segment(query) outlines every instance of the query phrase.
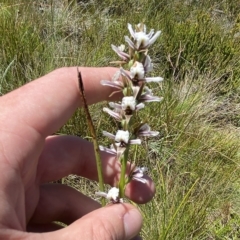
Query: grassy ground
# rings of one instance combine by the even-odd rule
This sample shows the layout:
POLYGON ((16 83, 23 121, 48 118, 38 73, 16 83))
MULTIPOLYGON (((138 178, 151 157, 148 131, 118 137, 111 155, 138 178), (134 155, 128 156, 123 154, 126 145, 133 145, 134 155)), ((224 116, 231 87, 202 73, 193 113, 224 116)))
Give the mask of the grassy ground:
MULTIPOLYGON (((144 215, 143 238, 150 240, 177 239, 203 239, 207 240, 240 239, 240 140, 240 5, 238 0, 165 0, 161 1, 129 0, 109 0, 103 1, 95 0, 83 1, 77 4, 73 1, 56 1, 2 0, 0 4, 0 94, 2 95, 58 67, 78 65, 87 66, 108 66, 110 61, 116 60, 116 56, 110 48, 110 44, 120 45, 124 40, 123 35, 129 35, 126 27, 128 22, 134 24, 144 21, 151 29, 162 30, 162 34, 149 53, 156 65, 153 75, 165 77, 163 85, 151 85, 155 93, 165 98, 161 104, 151 104, 143 114, 143 118, 149 119, 152 129, 160 131, 160 137, 145 142, 143 147, 139 149, 139 158, 142 164, 148 166, 150 174, 157 186, 157 194, 151 203, 139 207, 144 215)), ((75 114, 59 132, 77 135, 87 138, 89 135, 82 112, 75 114)), ((105 144, 105 140, 100 133, 110 123, 110 119, 101 113, 102 103, 91 107, 93 118, 96 123, 100 141, 105 144)), ((97 184, 75 176, 68 176, 63 182, 92 195, 97 184)))

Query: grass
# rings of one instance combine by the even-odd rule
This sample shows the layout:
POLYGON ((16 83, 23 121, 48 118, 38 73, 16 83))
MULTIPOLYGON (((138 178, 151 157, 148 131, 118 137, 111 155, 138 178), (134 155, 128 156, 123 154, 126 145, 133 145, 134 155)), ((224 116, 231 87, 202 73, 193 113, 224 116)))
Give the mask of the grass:
MULTIPOLYGON (((153 84, 152 87, 157 95, 165 97, 161 104, 150 104, 142 114, 143 119, 148 119, 152 129, 160 131, 160 137, 146 141, 138 151, 139 164, 148 166, 150 174, 156 183, 157 189, 156 195, 152 202, 139 207, 144 217, 144 225, 142 231, 143 238, 149 240, 176 239, 223 240, 240 238, 240 184, 239 180, 240 170, 240 124, 239 111, 240 97, 240 24, 239 5, 237 0, 184 1, 180 0, 149 1, 121 0, 117 1, 109 0, 105 1, 93 0, 77 4, 73 1, 48 1, 4 0, 0 2, 0 42, 2 47, 0 53, 0 94, 2 95, 58 67, 78 65, 87 66, 108 66, 110 61, 116 60, 116 56, 110 48, 110 44, 120 45, 124 41, 123 36, 128 34, 126 26, 128 22, 134 24, 143 21, 151 28, 162 30, 162 35, 151 50, 150 54, 155 64, 154 76, 163 76, 165 80, 162 85, 153 84)), ((88 140, 90 135, 81 111, 73 116, 59 132, 67 134, 80 135, 88 140)), ((104 128, 109 130, 110 118, 100 112, 103 104, 95 104, 91 109, 99 138, 103 144, 107 144, 101 133, 104 128)), ((63 180, 64 183, 72 186, 92 196, 97 187, 96 183, 71 175, 63 180)))

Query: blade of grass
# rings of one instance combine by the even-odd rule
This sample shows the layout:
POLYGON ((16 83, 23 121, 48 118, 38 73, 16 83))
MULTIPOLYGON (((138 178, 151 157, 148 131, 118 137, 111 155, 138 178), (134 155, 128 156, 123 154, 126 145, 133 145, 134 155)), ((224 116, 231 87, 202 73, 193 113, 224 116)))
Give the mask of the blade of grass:
POLYGON ((200 179, 196 179, 196 180, 192 186, 184 197, 180 204, 176 210, 166 230, 164 234, 164 235, 163 239, 167 239, 167 236, 170 229, 178 213, 184 205, 185 205, 190 194, 196 185, 199 180, 200 179))
MULTIPOLYGON (((78 75, 79 87, 82 98, 84 110, 85 110, 87 121, 90 132, 92 136, 93 146, 94 144, 94 150, 96 161, 98 176, 99 184, 99 188, 101 192, 104 192, 104 184, 102 170, 102 166, 100 152, 99 145, 98 145, 96 133, 92 120, 88 107, 85 95, 83 82, 82 78, 81 73, 77 67, 78 75)), ((106 204, 105 198, 102 198, 101 200, 102 206, 105 206, 106 204)))

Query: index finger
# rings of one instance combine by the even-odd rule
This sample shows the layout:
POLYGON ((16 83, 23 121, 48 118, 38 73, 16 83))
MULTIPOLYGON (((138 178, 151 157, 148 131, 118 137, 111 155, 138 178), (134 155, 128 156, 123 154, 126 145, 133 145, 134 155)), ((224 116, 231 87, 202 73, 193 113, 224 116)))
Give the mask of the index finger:
MULTIPOLYGON (((60 68, 36 80, 31 82, 8 94, 7 94, 0 99, 1 109, 1 116, 2 122, 1 126, 7 125, 11 125, 12 121, 28 126, 36 130, 43 138, 57 131, 71 116, 74 112, 81 104, 81 99, 78 84, 78 78, 77 67, 69 67, 67 68, 60 68)), ((117 70, 118 69, 109 67, 103 68, 88 68, 82 67, 78 69, 81 72, 84 84, 85 92, 88 104, 92 104, 103 100, 107 100, 112 91, 112 88, 100 85, 100 80, 110 80, 117 70)))

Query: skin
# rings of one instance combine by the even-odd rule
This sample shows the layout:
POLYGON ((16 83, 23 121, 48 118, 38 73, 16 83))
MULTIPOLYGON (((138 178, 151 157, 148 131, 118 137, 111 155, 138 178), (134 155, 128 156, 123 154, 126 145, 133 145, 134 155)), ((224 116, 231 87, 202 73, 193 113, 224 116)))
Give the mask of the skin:
MULTIPOLYGON (((70 174, 76 174, 90 179, 97 180, 97 173, 92 144, 78 137, 72 136, 50 136, 55 132, 67 121, 82 103, 78 87, 77 71, 76 67, 58 69, 5 95, 0 98, 0 235, 0 239, 23 240, 27 239, 36 240, 69 239, 73 240, 78 239, 135 239, 142 226, 142 218, 140 212, 133 206, 129 204, 110 204, 103 208, 97 202, 68 186, 48 182, 60 179, 70 174), (52 221, 59 221, 69 226, 63 228, 52 221)), ((82 74, 88 105, 104 100, 113 100, 108 97, 114 89, 99 85, 102 79, 109 80, 116 73, 116 68, 79 68, 82 74)), ((151 179, 147 178, 147 184, 132 181, 126 188, 126 195, 136 203, 145 203, 151 200, 155 191, 154 185, 151 179)), ((119 175, 120 167, 114 156, 102 153, 104 181, 112 186, 116 185, 119 175)), ((114 95, 115 99, 122 96, 114 95)))

